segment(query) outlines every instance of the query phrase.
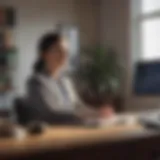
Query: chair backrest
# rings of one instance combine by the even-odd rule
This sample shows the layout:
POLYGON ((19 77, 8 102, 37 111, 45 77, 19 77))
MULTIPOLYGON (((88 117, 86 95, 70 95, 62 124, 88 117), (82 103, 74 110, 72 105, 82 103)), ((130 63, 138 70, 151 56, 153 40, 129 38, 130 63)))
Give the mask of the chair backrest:
POLYGON ((14 104, 14 108, 16 115, 17 120, 19 124, 24 125, 28 124, 31 120, 31 116, 30 113, 31 113, 29 109, 29 107, 27 107, 27 106, 22 98, 17 98, 16 100, 15 98, 14 104))

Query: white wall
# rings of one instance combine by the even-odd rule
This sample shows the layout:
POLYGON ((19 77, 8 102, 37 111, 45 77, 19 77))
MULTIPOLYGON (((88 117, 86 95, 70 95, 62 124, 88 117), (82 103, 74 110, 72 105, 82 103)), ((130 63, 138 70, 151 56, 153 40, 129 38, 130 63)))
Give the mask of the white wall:
POLYGON ((23 94, 25 90, 24 88, 26 80, 31 73, 32 67, 36 57, 36 49, 37 41, 42 34, 51 30, 53 30, 56 25, 60 23, 69 24, 73 24, 78 25, 81 35, 81 39, 82 45, 95 43, 97 38, 96 22, 97 18, 95 15, 98 10, 98 6, 94 3, 92 4, 91 0, 34 0, 1 0, 0 5, 9 6, 14 7, 16 12, 16 18, 17 24, 15 27, 15 41, 18 51, 18 58, 17 71, 15 76, 15 80, 16 90, 18 94, 23 94), (89 19, 84 21, 84 17, 85 18, 89 19))

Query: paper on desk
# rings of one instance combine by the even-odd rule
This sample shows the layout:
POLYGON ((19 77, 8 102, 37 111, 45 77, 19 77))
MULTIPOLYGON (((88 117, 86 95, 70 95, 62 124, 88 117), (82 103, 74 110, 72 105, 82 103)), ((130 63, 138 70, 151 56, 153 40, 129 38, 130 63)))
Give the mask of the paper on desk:
POLYGON ((134 125, 138 123, 137 117, 132 115, 116 115, 111 118, 107 119, 108 118, 104 119, 105 118, 97 120, 99 121, 99 126, 102 127, 118 126, 123 125, 123 126, 127 125, 126 126, 130 125, 134 125))

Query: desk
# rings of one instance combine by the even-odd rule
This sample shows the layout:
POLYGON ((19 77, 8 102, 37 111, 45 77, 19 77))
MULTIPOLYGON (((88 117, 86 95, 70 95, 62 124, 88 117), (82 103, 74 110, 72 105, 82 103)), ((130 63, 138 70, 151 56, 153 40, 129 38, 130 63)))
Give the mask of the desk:
POLYGON ((148 154, 153 155, 149 152, 153 147, 157 147, 153 149, 155 154, 159 153, 157 146, 160 146, 160 137, 158 133, 152 132, 147 131, 139 125, 132 125, 130 126, 121 126, 105 128, 97 129, 91 129, 71 127, 52 127, 47 128, 45 132, 41 135, 33 136, 28 135, 25 139, 21 140, 12 139, 0 140, 0 160, 7 159, 66 159, 86 160, 95 159, 106 159, 112 160, 117 159, 130 160, 134 157, 134 160, 147 160, 148 154), (139 157, 135 157, 137 153, 139 157))
POLYGON ((73 127, 48 127, 43 134, 34 136, 29 135, 23 139, 22 140, 12 139, 14 138, 8 139, 1 139, 0 142, 0 160, 4 158, 8 158, 9 159, 14 157, 14 159, 17 158, 22 158, 34 155, 37 156, 42 154, 43 153, 49 152, 53 153, 54 152, 58 153, 58 152, 62 153, 73 149, 84 148, 88 146, 97 146, 98 144, 107 143, 107 144, 115 142, 121 141, 124 139, 130 139, 131 137, 135 137, 142 134, 145 130, 139 125, 133 125, 131 126, 121 126, 105 128, 97 129, 92 129, 73 127))

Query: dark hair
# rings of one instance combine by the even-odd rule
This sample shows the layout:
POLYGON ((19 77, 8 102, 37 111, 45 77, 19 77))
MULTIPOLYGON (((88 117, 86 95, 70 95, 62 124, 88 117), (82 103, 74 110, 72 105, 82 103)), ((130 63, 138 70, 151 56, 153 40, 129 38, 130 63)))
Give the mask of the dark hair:
POLYGON ((38 59, 34 66, 34 72, 42 72, 44 69, 45 65, 43 57, 44 53, 45 55, 47 51, 60 40, 61 36, 59 33, 47 33, 49 34, 45 34, 40 40, 38 47, 38 59))

